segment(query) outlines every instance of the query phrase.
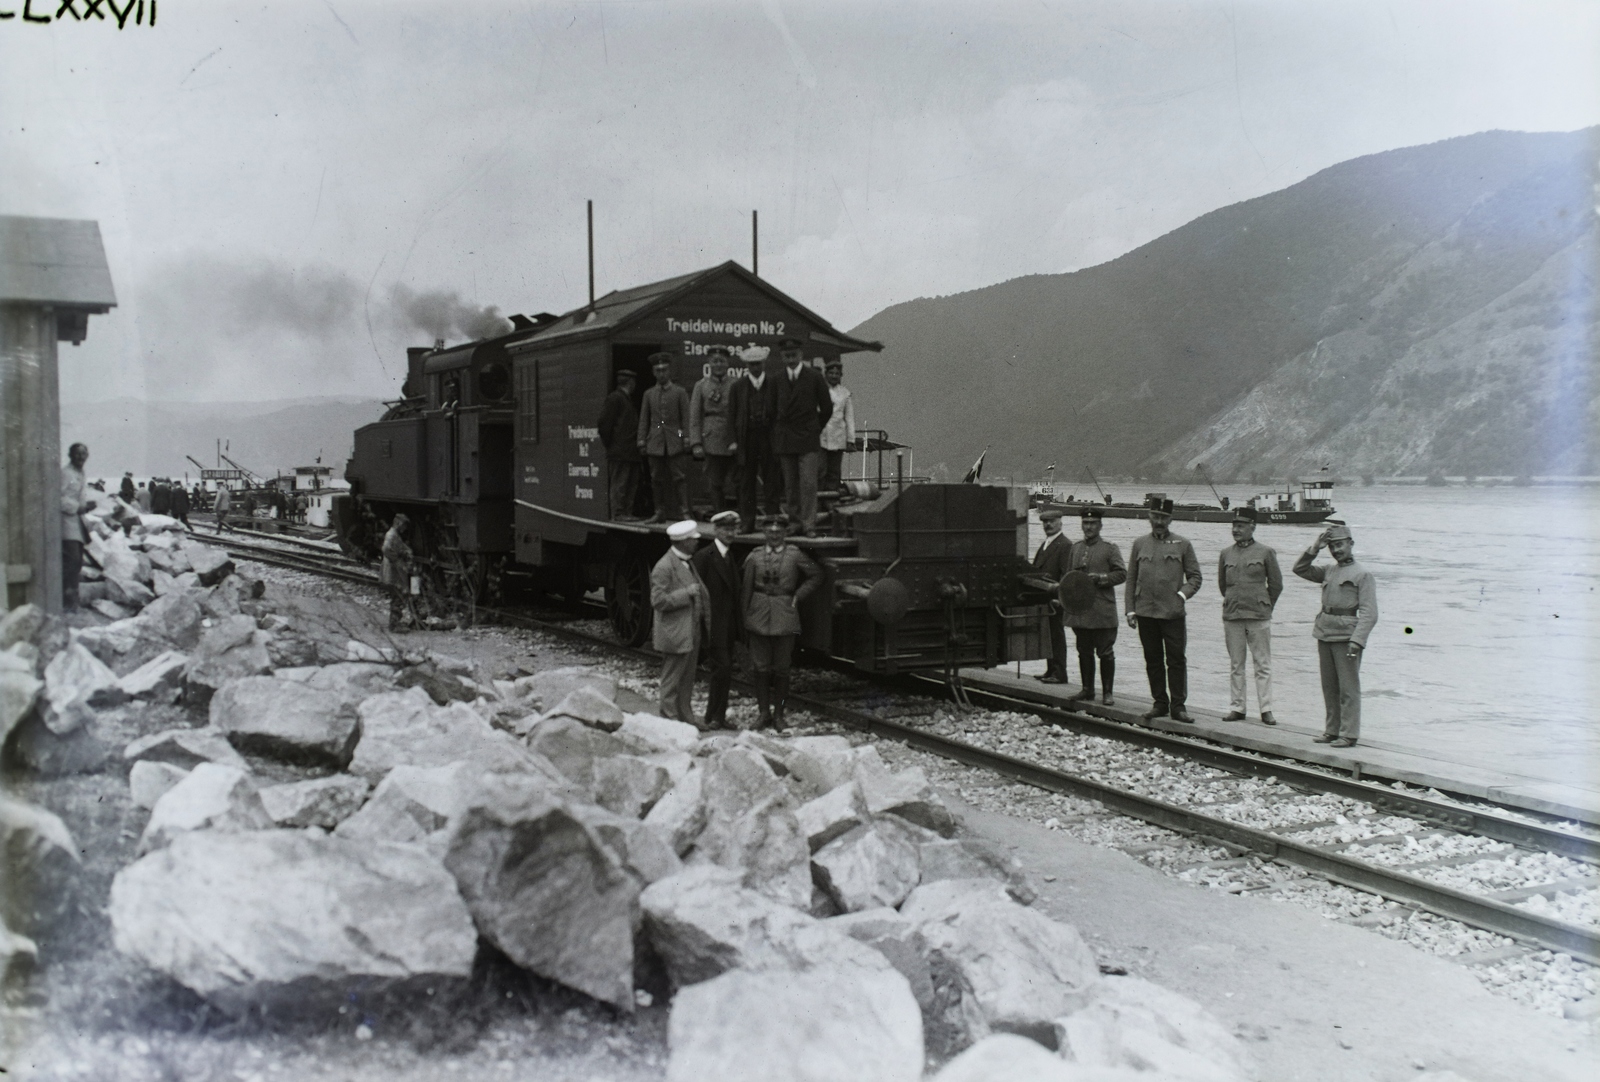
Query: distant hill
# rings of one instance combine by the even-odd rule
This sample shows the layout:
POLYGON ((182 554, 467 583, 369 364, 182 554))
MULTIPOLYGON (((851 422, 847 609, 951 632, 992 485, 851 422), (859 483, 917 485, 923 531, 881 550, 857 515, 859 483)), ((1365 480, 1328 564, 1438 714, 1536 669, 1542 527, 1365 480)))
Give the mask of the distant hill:
POLYGON ((216 465, 217 439, 225 442, 229 456, 251 471, 269 476, 292 467, 312 464, 318 455, 341 476, 352 447, 353 429, 381 417, 384 408, 381 401, 352 398, 310 398, 246 403, 139 402, 125 399, 99 403, 66 403, 62 404, 62 447, 79 440, 90 446, 91 458, 87 473, 92 477, 118 476, 128 470, 139 476, 195 476, 198 470, 184 455, 191 455, 208 466, 216 465))
POLYGON ((919 469, 943 462, 956 477, 990 443, 986 476, 1033 477, 1053 462, 1068 479, 1087 466, 1099 472, 1177 476, 1204 462, 1215 477, 1281 476, 1330 463, 1341 473, 1597 473, 1594 433, 1600 430, 1595 196, 1600 127, 1569 133, 1490 132, 1369 156, 1336 165, 1282 191, 1212 212, 1107 264, 1068 274, 1031 276, 952 296, 917 300, 887 308, 850 332, 886 343, 884 353, 849 366, 860 418, 916 445, 919 469))

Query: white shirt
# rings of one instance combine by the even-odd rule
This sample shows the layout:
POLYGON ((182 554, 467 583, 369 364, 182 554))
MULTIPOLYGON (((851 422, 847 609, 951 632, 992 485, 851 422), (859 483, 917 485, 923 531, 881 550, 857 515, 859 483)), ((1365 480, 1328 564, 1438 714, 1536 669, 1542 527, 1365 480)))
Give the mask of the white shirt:
POLYGON ((747 371, 746 375, 753 386, 759 390, 763 385, 765 377, 765 373, 758 374, 747 371))
POLYGON ((851 392, 842 384, 829 386, 829 392, 834 408, 829 420, 821 432, 820 441, 823 448, 830 451, 843 451, 856 439, 855 420, 851 392))
POLYGON ((713 538, 714 542, 719 553, 722 557, 727 557, 730 550, 729 546, 725 544, 718 538, 713 538))
POLYGON ((798 374, 803 366, 803 362, 786 368, 791 383, 798 378, 798 374))

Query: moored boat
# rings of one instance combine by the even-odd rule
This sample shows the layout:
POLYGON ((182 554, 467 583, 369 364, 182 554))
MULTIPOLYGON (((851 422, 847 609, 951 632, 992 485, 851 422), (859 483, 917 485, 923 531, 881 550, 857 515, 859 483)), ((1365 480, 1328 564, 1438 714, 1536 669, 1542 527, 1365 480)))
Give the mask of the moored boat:
MULTIPOLYGON (((1252 496, 1246 503, 1257 511, 1257 522, 1277 524, 1317 524, 1336 513, 1331 500, 1333 480, 1319 478, 1301 481, 1285 488, 1252 496)), ((1044 506, 1062 511, 1065 515, 1080 515, 1085 508, 1097 507, 1105 518, 1142 518, 1146 516, 1151 499, 1164 497, 1163 493, 1147 493, 1144 501, 1139 504, 1107 501, 1103 502, 1070 499, 1047 502, 1044 506)), ((1177 521, 1226 522, 1233 520, 1234 511, 1224 498, 1221 504, 1174 503, 1172 518, 1177 521)))

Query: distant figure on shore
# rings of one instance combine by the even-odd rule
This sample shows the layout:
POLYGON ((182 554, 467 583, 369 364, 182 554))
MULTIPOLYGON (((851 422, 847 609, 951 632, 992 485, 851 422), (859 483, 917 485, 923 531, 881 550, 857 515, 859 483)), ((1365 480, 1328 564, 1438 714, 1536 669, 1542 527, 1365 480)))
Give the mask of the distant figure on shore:
POLYGON ((158 515, 169 515, 171 507, 171 488, 164 479, 151 479, 151 511, 158 515))
POLYGON ((667 533, 671 546, 655 565, 650 575, 651 603, 655 616, 652 632, 652 646, 662 654, 662 671, 658 694, 658 706, 661 716, 698 726, 692 706, 692 695, 699 647, 703 639, 703 625, 707 622, 706 589, 692 562, 698 539, 698 523, 684 519, 669 526, 667 533))
POLYGON ((1231 532, 1236 543, 1220 551, 1218 563, 1218 585, 1223 597, 1222 617, 1230 666, 1230 710, 1223 721, 1238 721, 1246 719, 1246 652, 1253 658, 1258 704, 1263 725, 1276 725, 1273 709, 1271 661, 1271 616, 1284 585, 1274 549, 1254 540, 1256 513, 1253 507, 1245 506, 1235 509, 1231 532))
POLYGON ((1151 532, 1132 542, 1124 596, 1128 625, 1138 630, 1146 662, 1147 676, 1153 701, 1151 709, 1141 716, 1147 720, 1169 715, 1175 722, 1192 723, 1193 719, 1187 712, 1186 601, 1199 592, 1203 579, 1191 542, 1169 530, 1174 501, 1154 495, 1147 504, 1151 532))
POLYGON ((1355 746, 1360 736, 1360 666, 1366 643, 1379 617, 1373 576, 1353 559, 1353 537, 1347 526, 1335 525, 1324 530, 1292 567, 1295 575, 1322 585, 1321 608, 1313 623, 1313 634, 1317 642, 1320 676, 1326 711, 1324 732, 1312 740, 1341 748, 1355 746), (1325 544, 1336 562, 1333 566, 1315 565, 1314 560, 1325 544))
POLYGON ((69 463, 63 468, 61 487, 62 541, 62 583, 64 608, 71 612, 79 607, 79 582, 83 558, 83 551, 87 538, 81 516, 96 506, 96 501, 86 496, 87 483, 84 472, 84 466, 89 456, 87 445, 80 442, 69 447, 69 463))
POLYGON ((119 496, 126 503, 133 504, 136 498, 136 487, 132 477, 131 471, 124 474, 119 487, 119 496))
POLYGON ((231 507, 232 500, 230 491, 225 484, 219 486, 213 502, 213 511, 218 531, 228 530, 232 531, 232 527, 227 525, 227 520, 231 507))
POLYGON ((141 514, 147 514, 152 512, 152 492, 145 482, 139 482, 136 489, 135 501, 137 509, 141 514))
POLYGON ((182 484, 174 483, 171 488, 170 503, 170 514, 187 527, 189 526, 188 514, 191 506, 188 490, 182 484))

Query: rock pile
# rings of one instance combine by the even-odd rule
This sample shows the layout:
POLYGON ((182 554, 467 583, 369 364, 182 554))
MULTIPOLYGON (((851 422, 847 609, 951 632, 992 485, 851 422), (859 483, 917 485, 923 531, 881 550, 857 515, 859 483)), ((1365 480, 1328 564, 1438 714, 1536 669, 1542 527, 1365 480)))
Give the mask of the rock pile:
MULTIPOLYGON (((1000 1080, 1030 1057, 1066 1077, 1232 1079, 1249 1076, 1236 1040, 1191 1002, 1139 981, 1104 977, 1078 932, 1030 907, 1035 893, 1015 861, 968 835, 920 770, 892 771, 873 749, 841 738, 714 732, 620 708, 615 680, 582 668, 506 681, 484 679, 469 665, 438 657, 349 662, 351 637, 382 657, 386 647, 322 613, 250 596, 223 577, 206 586, 196 580, 170 583, 136 615, 48 642, 47 621, 15 615, 0 625, 0 703, 11 713, 93 728, 98 704, 148 694, 178 698, 204 725, 155 732, 124 747, 132 799, 151 810, 134 861, 115 875, 109 909, 116 946, 230 1012, 268 1005, 334 1003, 347 992, 464 980, 485 944, 523 968, 626 1012, 671 992, 669 1079, 922 1079, 928 1060, 957 1056, 939 1077, 1000 1080), (295 665, 274 665, 279 636, 296 635, 295 665)), ((6 847, 71 860, 73 839, 34 809, 5 810, 6 847)), ((110 566, 132 580, 179 564, 184 547, 146 544, 110 566)), ((6 958, 29 959, 26 918, 7 909, 6 958)))

